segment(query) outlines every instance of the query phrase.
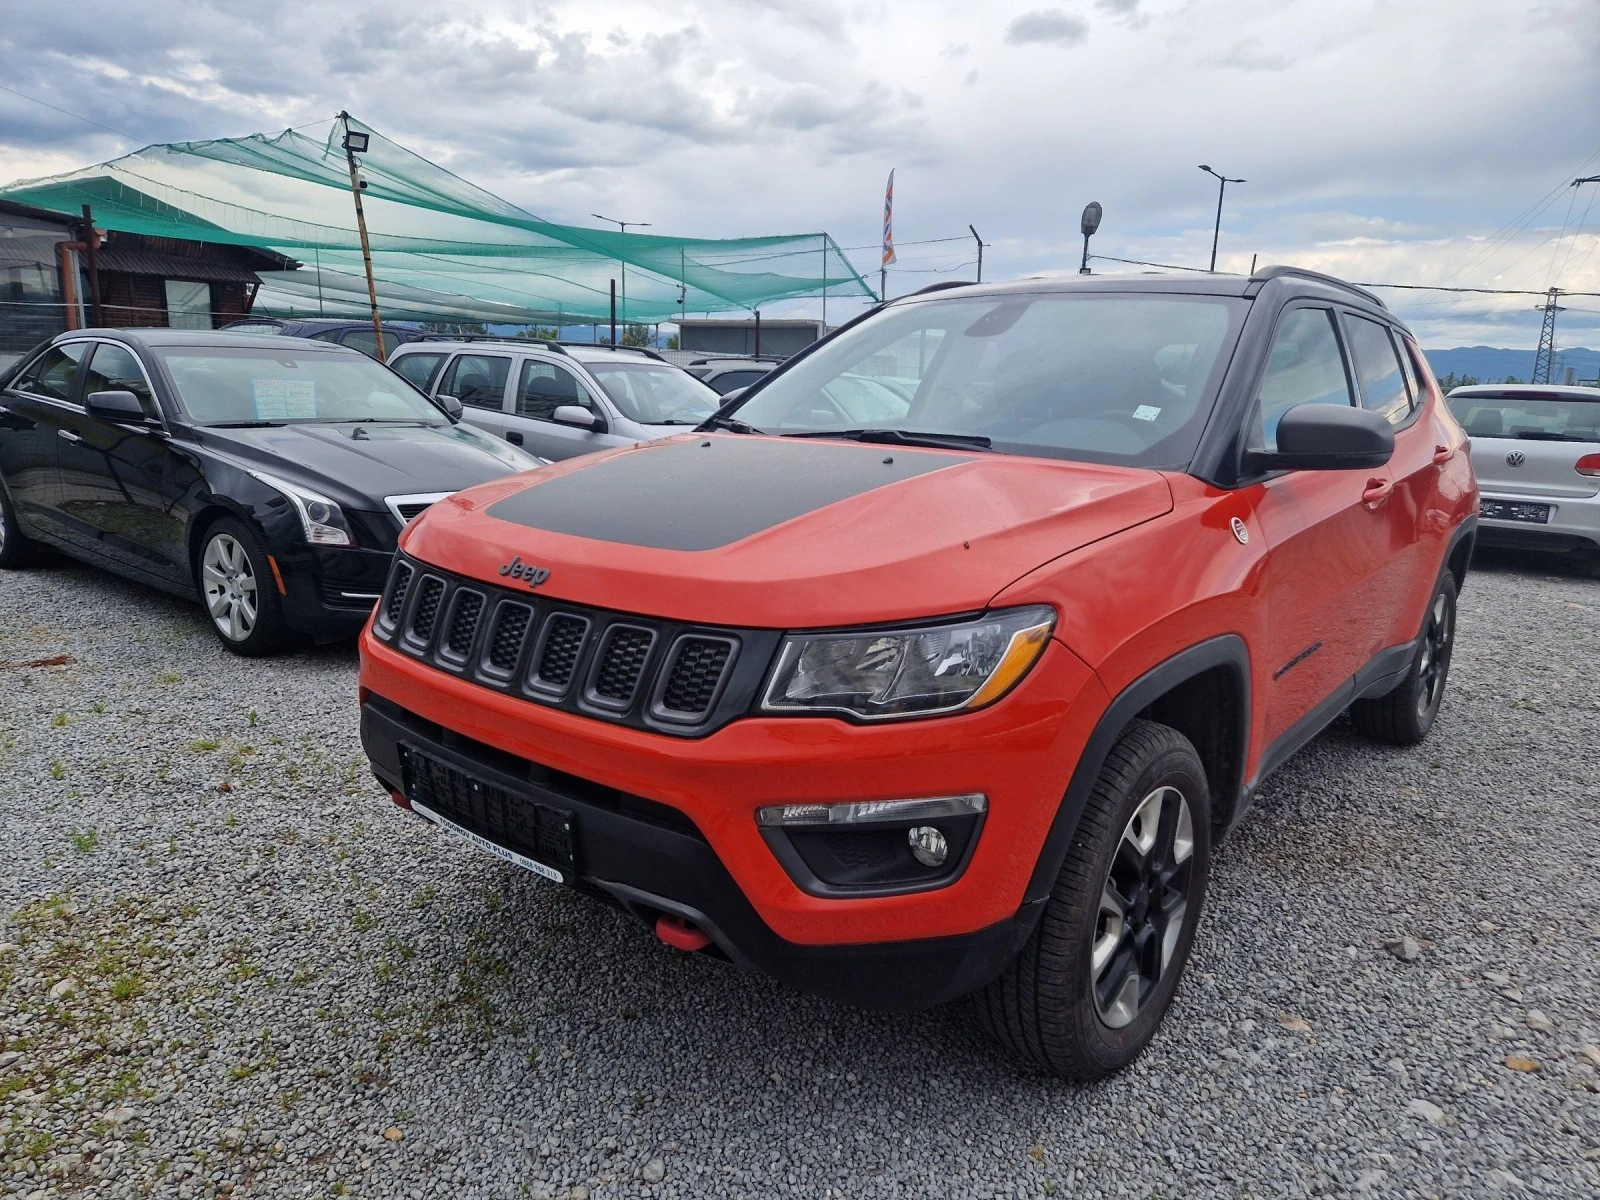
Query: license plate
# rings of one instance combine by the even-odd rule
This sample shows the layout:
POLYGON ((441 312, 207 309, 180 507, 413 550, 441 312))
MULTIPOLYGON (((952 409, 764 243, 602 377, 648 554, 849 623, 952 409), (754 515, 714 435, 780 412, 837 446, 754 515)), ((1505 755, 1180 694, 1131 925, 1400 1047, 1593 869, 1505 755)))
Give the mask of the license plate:
POLYGON ((1480 500, 1480 513, 1485 518, 1532 523, 1548 523, 1552 506, 1547 504, 1494 500, 1480 500))
POLYGON ((558 883, 569 883, 577 876, 576 841, 572 814, 510 791, 405 744, 400 754, 406 796, 414 811, 488 853, 558 883))

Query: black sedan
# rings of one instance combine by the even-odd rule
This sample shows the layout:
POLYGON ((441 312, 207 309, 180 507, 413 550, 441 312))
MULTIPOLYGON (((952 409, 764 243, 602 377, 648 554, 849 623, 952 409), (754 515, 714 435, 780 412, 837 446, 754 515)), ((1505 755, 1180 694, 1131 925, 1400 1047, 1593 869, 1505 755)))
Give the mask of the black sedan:
POLYGON ((327 641, 356 632, 378 599, 401 528, 429 504, 461 488, 541 465, 541 461, 463 423, 385 366, 352 349, 304 339, 223 332, 158 329, 74 331, 57 336, 8 372, 0 389, 0 569, 25 565, 43 545, 181 596, 203 599, 224 646, 243 655, 270 654, 300 634, 327 641))

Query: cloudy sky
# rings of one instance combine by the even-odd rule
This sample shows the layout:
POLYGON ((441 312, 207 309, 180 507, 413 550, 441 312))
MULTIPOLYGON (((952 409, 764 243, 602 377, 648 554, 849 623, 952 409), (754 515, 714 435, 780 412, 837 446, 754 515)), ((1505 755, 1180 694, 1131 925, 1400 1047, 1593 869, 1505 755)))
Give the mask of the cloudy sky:
MULTIPOLYGON (((0 180, 64 171, 154 142, 233 136, 325 121, 342 106, 396 140, 549 220, 586 224, 593 210, 653 223, 653 232, 715 237, 826 230, 871 273, 886 171, 897 167, 896 231, 901 250, 890 293, 972 274, 973 247, 969 221, 984 234, 986 279, 1076 270, 1078 213, 1089 199, 1105 205, 1096 253, 1199 267, 1208 259, 1217 192, 1201 161, 1249 182, 1228 188, 1218 268, 1247 271, 1252 257, 1303 264, 1364 281, 1600 292, 1600 185, 1570 188, 1574 176, 1600 173, 1600 0, 994 0, 712 0, 519 3, 385 1, 246 6, 221 0, 74 0, 11 0, 0 28, 0 89, 0 115, 0 180)), ((1533 345, 1539 329, 1534 297, 1385 292, 1430 345, 1533 345)), ((1561 344, 1600 346, 1600 296, 1571 298, 1558 333, 1561 344)))

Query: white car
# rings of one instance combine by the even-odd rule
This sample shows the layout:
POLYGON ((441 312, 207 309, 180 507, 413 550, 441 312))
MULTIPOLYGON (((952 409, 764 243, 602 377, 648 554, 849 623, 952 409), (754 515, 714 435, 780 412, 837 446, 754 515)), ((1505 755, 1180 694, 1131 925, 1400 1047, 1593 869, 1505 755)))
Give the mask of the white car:
POLYGON ((1447 396, 1448 405, 1471 439, 1470 455, 1482 491, 1478 544, 1553 552, 1584 559, 1600 570, 1600 388, 1544 385, 1507 385, 1458 387, 1447 396))

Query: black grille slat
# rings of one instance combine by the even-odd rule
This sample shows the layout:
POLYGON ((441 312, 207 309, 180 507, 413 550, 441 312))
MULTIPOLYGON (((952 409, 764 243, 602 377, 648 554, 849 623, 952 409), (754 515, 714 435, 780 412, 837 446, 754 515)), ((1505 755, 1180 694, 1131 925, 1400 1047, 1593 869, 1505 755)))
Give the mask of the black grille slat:
POLYGON ((537 667, 536 676, 539 684, 556 691, 563 690, 570 684, 590 623, 583 618, 565 614, 558 614, 549 619, 537 667))
POLYGON ((388 589, 388 595, 384 603, 383 615, 386 622, 391 626, 397 623, 403 609, 406 598, 415 575, 415 570, 409 563, 397 562, 388 589))
POLYGON ((462 590, 457 592, 449 628, 445 638, 445 649, 452 658, 463 661, 473 645, 485 603, 485 597, 479 592, 462 590))
POLYGON ((421 582, 415 609, 411 620, 410 635, 418 641, 427 642, 433 633, 445 587, 444 581, 434 576, 427 576, 421 582))
POLYGON ((404 503, 395 506, 403 521, 408 523, 431 506, 432 501, 425 503, 404 503))
POLYGON ((633 626, 615 626, 608 633, 601 651, 592 689, 596 697, 621 705, 631 702, 638 689, 655 637, 653 631, 633 626))
POLYGON ((661 698, 661 707, 675 714, 698 715, 709 711, 732 655, 733 647, 728 640, 693 637, 686 637, 679 642, 661 698))
POLYGON ((764 673, 783 636, 780 631, 695 625, 675 619, 621 613, 569 600, 548 598, 419 562, 401 551, 378 600, 373 636, 409 657, 499 693, 566 711, 679 737, 701 737, 751 711, 764 673))
POLYGON ((507 677, 515 670, 534 612, 529 606, 503 602, 497 611, 485 659, 486 666, 507 677))

